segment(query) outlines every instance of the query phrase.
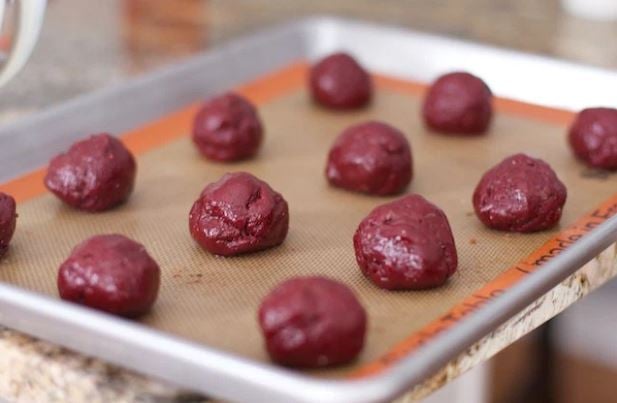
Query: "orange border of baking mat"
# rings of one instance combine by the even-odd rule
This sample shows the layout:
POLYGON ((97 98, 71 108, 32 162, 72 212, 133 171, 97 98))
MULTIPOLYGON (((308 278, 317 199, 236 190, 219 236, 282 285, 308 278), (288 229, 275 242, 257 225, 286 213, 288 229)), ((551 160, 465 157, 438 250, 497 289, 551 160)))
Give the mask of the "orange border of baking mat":
MULTIPOLYGON (((617 212, 617 193, 590 214, 580 219, 572 226, 562 231, 516 265, 508 269, 492 281, 454 307, 447 313, 395 345, 388 352, 378 359, 362 366, 351 373, 351 377, 358 378, 377 374, 443 331, 449 329, 465 316, 514 285, 529 273, 537 269, 540 265, 561 252, 578 239, 617 212)), ((121 136, 126 146, 138 155, 170 142, 190 133, 192 119, 200 103, 194 103, 151 123, 129 132, 121 136)), ((235 90, 257 104, 265 103, 299 88, 304 84, 309 65, 305 62, 298 62, 239 87, 235 90)), ((502 98, 497 98, 495 104, 497 111, 526 117, 564 126, 570 122, 574 114, 568 111, 540 106, 502 98)), ((12 194, 19 203, 40 195, 46 191, 43 182, 45 167, 0 185, 0 191, 12 194)), ((377 87, 418 95, 424 92, 427 85, 379 75, 374 75, 377 87)))

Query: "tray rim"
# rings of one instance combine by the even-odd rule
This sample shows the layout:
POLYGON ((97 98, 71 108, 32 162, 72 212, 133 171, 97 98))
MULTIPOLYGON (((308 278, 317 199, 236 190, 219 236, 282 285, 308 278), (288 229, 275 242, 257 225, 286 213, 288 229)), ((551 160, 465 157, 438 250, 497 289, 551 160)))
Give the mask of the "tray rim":
MULTIPOLYGON (((226 353, 130 322, 5 284, 0 283, 0 322, 14 328, 66 346, 66 332, 69 328, 81 337, 69 347, 198 391, 232 399, 248 399, 258 395, 265 401, 369 402, 382 401, 395 396, 436 371, 450 359, 523 308, 602 251, 617 239, 617 217, 613 217, 596 228, 571 247, 502 295, 470 314, 465 321, 457 325, 457 332, 446 332, 383 372, 360 380, 322 380, 226 353)), ((133 80, 129 83, 81 97, 41 113, 25 121, 0 129, 0 139, 10 139, 20 132, 56 116, 70 113, 72 109, 109 101, 112 97, 132 92, 184 69, 189 71, 195 60, 225 58, 225 49, 239 48, 291 34, 299 35, 307 47, 300 49, 308 59, 332 49, 332 44, 345 45, 345 38, 356 37, 359 32, 372 35, 375 30, 405 37, 411 35, 427 40, 525 58, 530 57, 536 61, 610 76, 614 79, 617 74, 598 69, 555 60, 397 28, 327 17, 313 17, 272 29, 248 38, 241 39, 191 61, 133 80)))

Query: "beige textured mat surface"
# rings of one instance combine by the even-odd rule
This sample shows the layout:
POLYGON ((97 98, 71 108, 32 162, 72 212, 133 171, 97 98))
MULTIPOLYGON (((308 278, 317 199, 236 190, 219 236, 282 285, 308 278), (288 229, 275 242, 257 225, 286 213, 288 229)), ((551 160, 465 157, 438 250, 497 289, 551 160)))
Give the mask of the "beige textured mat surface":
POLYGON ((521 235, 493 232, 483 228, 472 212, 471 194, 482 173, 507 155, 521 151, 544 159, 550 163, 567 186, 569 192, 561 227, 567 226, 615 192, 614 178, 591 174, 573 159, 566 145, 564 128, 498 113, 489 135, 475 138, 445 137, 424 132, 419 115, 419 99, 407 94, 381 89, 372 108, 356 113, 332 113, 315 107, 308 102, 305 92, 299 90, 260 107, 266 130, 266 141, 257 159, 237 164, 215 164, 200 158, 187 137, 140 156, 137 187, 129 202, 116 210, 100 214, 88 214, 68 209, 49 194, 18 205, 18 229, 8 255, 0 264, 0 280, 56 297, 56 270, 74 245, 89 236, 101 233, 122 233, 143 243, 161 266, 163 274, 161 291, 154 310, 141 321, 148 326, 258 360, 267 360, 255 318, 260 298, 282 280, 295 275, 322 274, 342 280, 353 288, 368 311, 370 324, 365 350, 354 367, 376 359, 396 343, 428 323, 537 248, 558 231, 521 235), (444 209, 451 222, 459 253, 459 270, 444 288, 419 292, 390 292, 376 288, 362 276, 355 263, 351 238, 358 223, 373 207, 390 199, 365 196, 329 188, 323 174, 327 150, 337 134, 346 126, 365 119, 379 119, 394 125, 407 134, 413 149, 415 177, 408 191, 420 193, 444 209), (267 181, 289 201, 291 222, 289 236, 281 247, 261 253, 232 258, 215 257, 200 249, 188 233, 188 211, 204 185, 219 178, 224 172, 246 170, 267 181))

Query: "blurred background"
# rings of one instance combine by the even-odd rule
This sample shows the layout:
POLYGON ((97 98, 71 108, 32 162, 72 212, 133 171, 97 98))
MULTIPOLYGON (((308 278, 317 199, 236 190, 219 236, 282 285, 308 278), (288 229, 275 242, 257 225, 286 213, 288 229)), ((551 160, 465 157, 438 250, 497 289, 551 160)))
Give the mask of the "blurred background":
MULTIPOLYGON (((316 14, 326 14, 379 22, 541 54, 612 69, 617 68, 617 24, 614 20, 617 0, 564 0, 570 11, 558 0, 277 0, 50 0, 39 43, 25 69, 2 90, 0 100, 0 125, 24 117, 36 111, 94 90, 121 83, 129 78, 179 61, 238 36, 286 21, 316 14)), ((580 403, 617 401, 615 386, 617 382, 617 351, 614 347, 617 322, 613 307, 617 305, 617 284, 609 284, 562 315, 499 354, 488 364, 463 377, 459 382, 431 397, 430 402, 459 402, 451 395, 467 388, 480 387, 480 393, 467 395, 488 402, 507 402, 580 403)), ((8 43, 7 37, 0 37, 0 49, 8 43)))
MULTIPOLYGON (((39 42, 25 69, 2 92, 0 103, 0 121, 13 118, 93 90, 121 82, 127 78, 174 62, 222 43, 234 37, 292 19, 317 14, 327 14, 380 22, 532 52, 544 54, 610 68, 617 66, 616 23, 579 18, 564 12, 558 0, 292 0, 104 0, 50 0, 39 42)), ((615 0, 568 0, 587 3, 606 2, 615 4, 615 0)))

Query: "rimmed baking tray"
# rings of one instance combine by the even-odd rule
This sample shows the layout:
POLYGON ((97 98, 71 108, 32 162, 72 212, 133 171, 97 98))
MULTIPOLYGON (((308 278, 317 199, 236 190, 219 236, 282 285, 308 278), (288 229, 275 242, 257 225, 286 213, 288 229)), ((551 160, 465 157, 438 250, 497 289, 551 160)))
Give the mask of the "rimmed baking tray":
POLYGON ((387 400, 413 386, 587 262, 617 239, 616 199, 611 192, 613 177, 583 169, 569 154, 562 136, 573 110, 592 105, 616 105, 617 73, 393 28, 319 17, 285 26, 240 40, 169 69, 108 90, 77 99, 0 130, 0 179, 9 181, 0 187, 19 198, 20 224, 10 252, 0 265, 0 322, 5 325, 206 394, 238 401, 269 401, 370 402, 387 400), (323 182, 321 158, 337 131, 349 123, 372 117, 390 121, 410 135, 416 156, 416 178, 410 190, 425 194, 445 208, 453 223, 462 260, 460 271, 445 288, 423 293, 388 293, 371 286, 354 268, 349 249, 336 240, 350 236, 354 225, 373 206, 384 201, 329 189, 323 182), (259 297, 283 277, 310 272, 334 275, 352 284, 369 310, 371 325, 366 352, 353 366, 316 373, 303 373, 270 366, 261 350, 253 316, 259 297), (137 237, 163 264, 164 278, 161 296, 153 313, 139 322, 126 321, 59 301, 52 290, 56 264, 85 234, 118 231, 137 237), (247 169, 268 180, 289 198, 292 216, 291 236, 281 249, 235 260, 216 259, 199 251, 187 237, 185 213, 202 185, 226 170, 247 169), (553 164, 572 190, 561 229, 531 236, 507 236, 482 229, 470 212, 468 191, 457 183, 474 182, 482 171, 505 155, 517 151, 538 152, 553 164), (139 155, 140 183, 129 204, 115 212, 85 217, 62 207, 42 191, 42 169, 31 172, 83 134, 102 130, 123 134, 124 141, 139 155), (205 163, 192 153, 186 137, 197 101, 225 89, 235 89, 259 104, 270 139, 257 160, 231 167, 205 163), (469 70, 485 78, 498 96, 498 117, 490 137, 469 140, 435 137, 423 132, 416 112, 424 84, 440 73, 456 69, 469 70), (377 75, 378 101, 367 110, 352 114, 333 114, 310 105, 303 90, 307 61, 340 48, 352 52, 377 75), (300 181, 282 174, 285 170, 315 172, 300 181), (318 200, 327 200, 327 210, 313 209, 318 200), (435 166, 435 158, 448 159, 435 166), (155 193, 163 185, 166 192, 155 193))

